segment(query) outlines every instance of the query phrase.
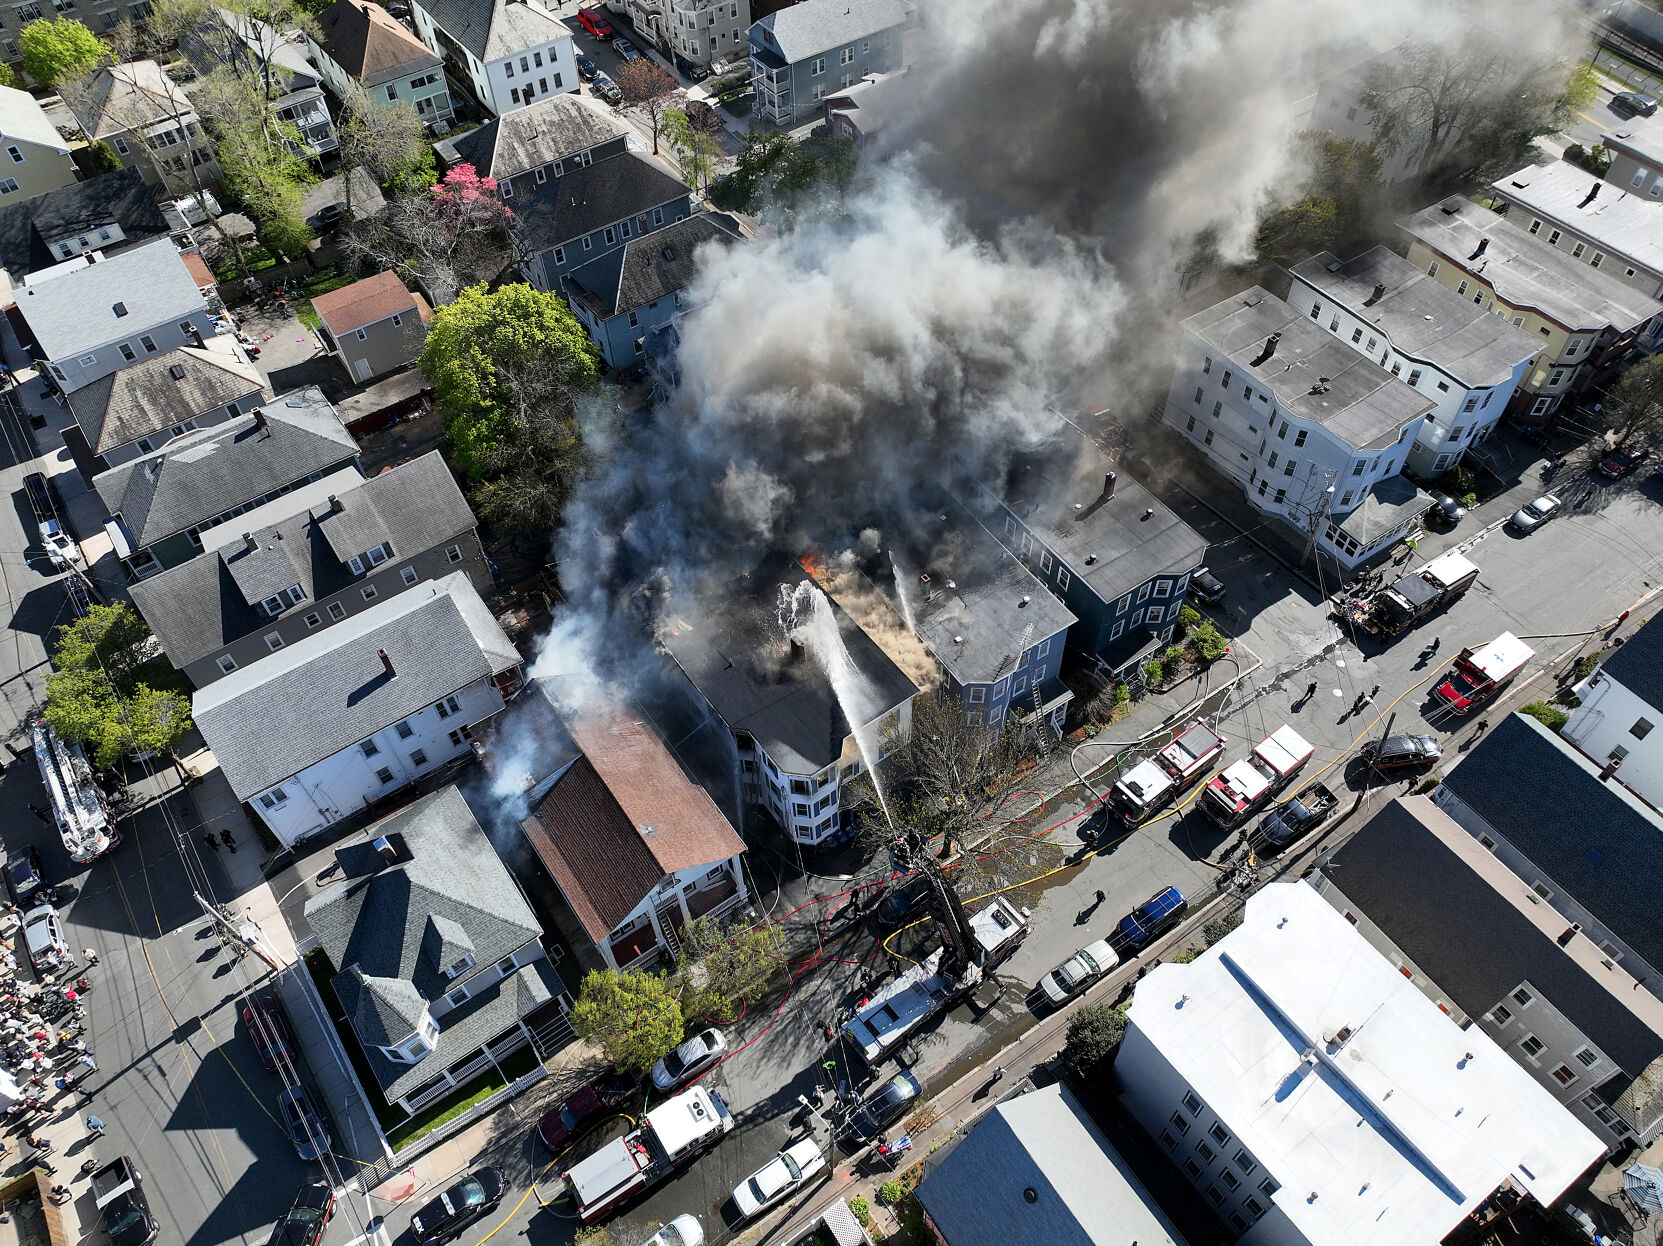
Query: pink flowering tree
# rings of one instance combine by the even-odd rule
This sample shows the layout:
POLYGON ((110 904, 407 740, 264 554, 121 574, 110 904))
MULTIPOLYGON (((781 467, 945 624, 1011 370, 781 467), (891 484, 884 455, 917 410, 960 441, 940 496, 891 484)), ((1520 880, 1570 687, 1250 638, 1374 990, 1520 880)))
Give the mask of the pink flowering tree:
POLYGON ((459 164, 429 190, 397 197, 381 212, 354 225, 348 242, 358 257, 417 281, 436 306, 451 303, 465 287, 497 280, 513 259, 514 249, 510 232, 513 215, 501 198, 496 178, 480 176, 472 164, 459 164))

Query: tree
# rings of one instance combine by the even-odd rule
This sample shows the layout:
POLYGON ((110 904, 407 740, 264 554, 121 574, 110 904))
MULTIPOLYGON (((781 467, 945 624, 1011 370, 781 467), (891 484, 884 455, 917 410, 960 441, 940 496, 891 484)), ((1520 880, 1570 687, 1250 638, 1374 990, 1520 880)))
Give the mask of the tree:
POLYGON ((73 154, 82 172, 88 179, 119 170, 122 166, 118 157, 108 143, 101 140, 90 143, 73 154))
POLYGON ((685 925, 680 936, 682 948, 679 973, 683 986, 683 1013, 690 1018, 707 1015, 720 1022, 730 1022, 739 1015, 741 1001, 757 1001, 780 976, 785 968, 786 945, 784 935, 776 924, 748 928, 736 923, 727 925, 715 918, 700 918, 685 925))
POLYGON ((662 1226, 656 1221, 614 1219, 606 1223, 577 1228, 574 1237, 575 1246, 643 1246, 652 1239, 662 1226))
MULTIPOLYGON (((1411 170, 1422 178, 1457 163, 1476 165, 1519 158, 1537 136, 1552 132, 1589 99, 1592 74, 1574 57, 1537 54, 1505 28, 1474 19, 1460 37, 1436 41, 1410 41, 1375 63, 1366 76, 1358 103, 1371 112, 1376 148, 1385 155, 1406 154, 1411 170)), ((1471 0, 1461 0, 1457 8, 1471 8, 1471 0)))
POLYGON ((500 197, 495 179, 479 176, 471 164, 461 164, 448 171, 443 179, 428 191, 398 196, 373 217, 352 223, 342 240, 354 257, 375 267, 396 271, 420 284, 436 306, 452 302, 465 287, 496 280, 514 257, 509 225, 512 214, 500 197))
POLYGON ((24 82, 10 65, 0 64, 0 86, 6 86, 15 89, 24 89, 24 82))
POLYGON ((1062 1055, 1064 1068, 1078 1082, 1091 1084, 1106 1075, 1127 1029, 1127 1019, 1124 1011, 1106 1004, 1088 1004, 1079 1008, 1070 1020, 1062 1055))
POLYGON ((1605 396, 1602 413, 1615 440, 1620 443, 1636 440, 1650 441, 1663 432, 1663 355, 1651 355, 1630 367, 1605 396))
MULTIPOLYGON (((704 194, 713 179, 716 165, 723 152, 709 127, 699 123, 694 114, 685 109, 671 108, 666 110, 663 123, 665 138, 675 153, 684 179, 697 193, 704 194)), ((713 110, 707 115, 714 116, 713 110)))
MULTIPOLYGON (((390 192, 425 190, 435 183, 434 152, 413 104, 407 100, 377 101, 355 83, 349 83, 349 93, 344 97, 339 128, 341 165, 345 169, 363 169, 373 181, 390 192)), ((346 178, 349 210, 352 178, 346 178)))
POLYGON ((585 976, 571 1014, 572 1027, 581 1038, 600 1045, 609 1060, 623 1071, 643 1073, 682 1041, 684 1029, 680 1005, 667 976, 637 970, 615 971, 611 969, 591 971, 585 976))
POLYGON ((733 170, 711 187, 710 199, 719 207, 735 211, 756 212, 775 207, 790 213, 818 201, 826 190, 847 193, 858 167, 858 151, 849 138, 809 139, 798 145, 786 134, 776 131, 747 133, 733 170))
POLYGON ((293 76, 279 58, 291 35, 319 36, 320 32, 307 10, 290 0, 155 0, 146 23, 150 37, 163 44, 178 44, 202 72, 225 71, 256 86, 268 104, 287 92, 293 76))
POLYGON ((57 87, 67 81, 81 78, 98 68, 112 63, 111 49, 80 21, 65 16, 48 20, 36 20, 23 27, 20 38, 22 68, 27 75, 44 87, 57 87))
MULTIPOLYGON (((575 395, 595 382, 597 357, 563 298, 518 283, 490 292, 483 285, 466 289, 455 301, 435 311, 421 359, 423 374, 433 383, 457 461, 475 481, 506 470, 516 455, 531 459, 547 454, 572 469, 571 452, 577 445, 575 395)), ((564 475, 545 487, 568 490, 576 476, 564 475)))
POLYGON ((87 615, 58 629, 53 650, 54 673, 48 678, 45 717, 64 739, 87 745, 95 765, 103 768, 115 765, 125 753, 148 751, 169 755, 191 725, 189 698, 173 690, 156 688, 142 680, 142 672, 156 650, 148 628, 130 604, 92 608, 87 615))
POLYGON ((1300 257, 1324 250, 1349 251, 1348 245, 1362 238, 1369 228, 1368 212, 1377 192, 1382 161, 1370 144, 1353 140, 1343 140, 1323 131, 1305 131, 1297 137, 1298 152, 1306 170, 1295 200, 1268 215, 1259 228, 1256 245, 1262 263, 1281 257, 1300 257))
POLYGON ((195 90, 193 100, 214 138, 225 183, 242 201, 246 212, 261 226, 275 225, 271 236, 283 245, 283 254, 304 256, 307 250, 300 236, 305 227, 300 215, 303 191, 317 180, 305 155, 305 144, 296 126, 278 117, 267 95, 267 77, 240 74, 229 68, 220 68, 207 75, 195 90))
POLYGON ((658 139, 665 113, 675 107, 682 97, 675 78, 656 62, 642 56, 616 67, 612 75, 626 105, 638 108, 646 115, 650 123, 654 154, 659 154, 658 139))

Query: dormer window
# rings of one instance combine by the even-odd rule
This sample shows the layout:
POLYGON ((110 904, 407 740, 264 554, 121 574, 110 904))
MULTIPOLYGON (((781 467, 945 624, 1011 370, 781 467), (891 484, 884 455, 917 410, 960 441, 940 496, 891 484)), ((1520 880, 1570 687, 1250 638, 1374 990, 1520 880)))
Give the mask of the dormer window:
POLYGON ((283 595, 273 595, 263 599, 261 604, 268 616, 274 617, 279 615, 288 607, 283 595))
POLYGON ((448 967, 445 971, 447 978, 454 979, 474 968, 475 961, 473 955, 465 955, 448 967))
POLYGON ((385 542, 370 549, 366 555, 370 566, 376 566, 388 559, 391 551, 385 542))

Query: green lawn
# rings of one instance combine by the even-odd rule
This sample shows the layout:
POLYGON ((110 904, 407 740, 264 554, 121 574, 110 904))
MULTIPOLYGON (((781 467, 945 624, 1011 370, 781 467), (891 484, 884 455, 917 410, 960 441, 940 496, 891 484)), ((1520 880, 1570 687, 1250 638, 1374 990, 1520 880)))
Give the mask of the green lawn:
POLYGON ((310 301, 319 295, 341 288, 352 283, 355 278, 332 267, 313 274, 299 284, 303 296, 296 309, 299 320, 314 330, 320 327, 321 322, 310 301))

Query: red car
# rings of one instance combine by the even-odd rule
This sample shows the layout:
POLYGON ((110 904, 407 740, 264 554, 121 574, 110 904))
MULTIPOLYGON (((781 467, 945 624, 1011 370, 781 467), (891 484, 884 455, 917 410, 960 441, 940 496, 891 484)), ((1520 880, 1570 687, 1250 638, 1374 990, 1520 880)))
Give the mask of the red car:
POLYGON ((598 1123, 604 1110, 622 1105, 640 1090, 639 1080, 614 1072, 601 1076, 573 1093, 566 1101, 542 1117, 537 1128, 538 1137, 551 1152, 558 1154, 567 1143, 593 1125, 598 1123))
POLYGON ((577 11, 577 18, 581 26, 591 35, 599 39, 610 40, 615 36, 616 32, 605 17, 596 9, 589 7, 579 7, 577 11))
POLYGON ((242 1019, 249 1032, 263 1067, 269 1072, 277 1072, 280 1062, 293 1069, 295 1062, 295 1053, 289 1027, 280 1001, 272 995, 256 997, 252 1005, 245 1005, 242 1010, 242 1019))
POLYGON ((1651 449, 1641 442, 1632 442, 1624 445, 1602 459, 1599 464, 1600 473, 1609 478, 1619 478, 1631 472, 1649 457, 1651 449))

